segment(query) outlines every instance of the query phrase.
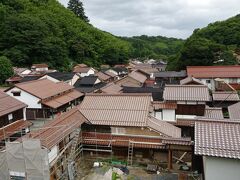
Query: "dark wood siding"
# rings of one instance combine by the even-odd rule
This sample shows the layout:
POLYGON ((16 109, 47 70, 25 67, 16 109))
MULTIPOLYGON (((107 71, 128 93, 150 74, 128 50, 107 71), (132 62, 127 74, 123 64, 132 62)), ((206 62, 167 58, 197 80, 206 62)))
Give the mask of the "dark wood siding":
POLYGON ((185 115, 193 115, 204 116, 205 106, 206 105, 186 105, 178 104, 177 107, 176 114, 185 115))
POLYGON ((16 121, 17 120, 23 119, 23 109, 22 109, 15 111, 6 115, 0 117, 0 128, 9 124, 16 121), (10 114, 12 114, 13 118, 11 121, 9 121, 8 116, 10 114))

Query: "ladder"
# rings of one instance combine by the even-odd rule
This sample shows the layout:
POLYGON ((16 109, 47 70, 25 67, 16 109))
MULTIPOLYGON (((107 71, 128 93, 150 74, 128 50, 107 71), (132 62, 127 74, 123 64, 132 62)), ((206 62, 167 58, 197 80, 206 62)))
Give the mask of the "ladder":
POLYGON ((133 152, 134 142, 133 141, 129 141, 128 152, 128 156, 127 165, 132 166, 133 156, 133 152))
POLYGON ((75 164, 74 160, 76 155, 76 149, 78 145, 79 139, 79 137, 81 133, 81 129, 79 128, 77 128, 74 132, 74 136, 71 142, 71 147, 69 156, 68 161, 67 167, 68 175, 68 179, 70 180, 74 180, 75 178, 74 179, 74 174, 76 174, 75 171, 75 164))

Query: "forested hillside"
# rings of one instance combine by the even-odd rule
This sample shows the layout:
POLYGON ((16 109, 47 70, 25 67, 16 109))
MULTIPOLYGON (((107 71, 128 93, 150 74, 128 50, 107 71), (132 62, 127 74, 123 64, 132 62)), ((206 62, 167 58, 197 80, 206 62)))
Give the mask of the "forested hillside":
POLYGON ((147 58, 160 59, 167 60, 178 53, 182 47, 184 42, 183 40, 174 38, 170 38, 159 36, 149 36, 144 35, 140 36, 136 36, 128 38, 122 38, 128 41, 132 46, 133 47, 132 51, 130 55, 133 58, 138 58, 143 59, 147 58))
POLYGON ((172 69, 183 69, 189 65, 212 65, 233 64, 237 64, 236 58, 233 54, 240 54, 240 15, 235 16, 224 21, 217 22, 209 24, 207 27, 200 29, 196 29, 192 35, 187 39, 182 50, 175 59, 171 60, 169 68, 172 69))
POLYGON ((101 31, 80 19, 72 12, 61 5, 55 0, 0 0, 0 56, 6 56, 12 61, 13 65, 24 66, 29 66, 33 63, 47 62, 51 67, 64 70, 68 70, 72 63, 84 63, 95 66, 106 63, 109 64, 123 63, 127 61, 130 52, 131 46, 129 43, 106 32, 101 31))

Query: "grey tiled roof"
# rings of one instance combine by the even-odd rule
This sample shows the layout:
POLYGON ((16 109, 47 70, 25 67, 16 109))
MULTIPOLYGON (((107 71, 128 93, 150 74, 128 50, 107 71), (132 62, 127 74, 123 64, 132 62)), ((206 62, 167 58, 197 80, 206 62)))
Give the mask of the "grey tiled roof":
POLYGON ((240 122, 235 122, 228 120, 230 121, 203 121, 195 122, 195 146, 194 153, 197 155, 202 155, 219 157, 230 158, 240 159, 240 122))

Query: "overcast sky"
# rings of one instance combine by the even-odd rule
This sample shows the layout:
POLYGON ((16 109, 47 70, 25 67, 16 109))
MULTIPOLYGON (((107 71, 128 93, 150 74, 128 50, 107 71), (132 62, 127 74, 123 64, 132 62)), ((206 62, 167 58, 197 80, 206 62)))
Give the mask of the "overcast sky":
MULTIPOLYGON (((90 23, 102 30, 108 31, 115 35, 121 36, 148 35, 160 35, 170 37, 186 38, 191 35, 194 29, 203 27, 212 22, 226 19, 240 13, 240 7, 239 0, 82 0, 84 5, 86 14, 90 18, 90 23)), ((68 0, 59 0, 63 5, 67 6, 68 0)))

